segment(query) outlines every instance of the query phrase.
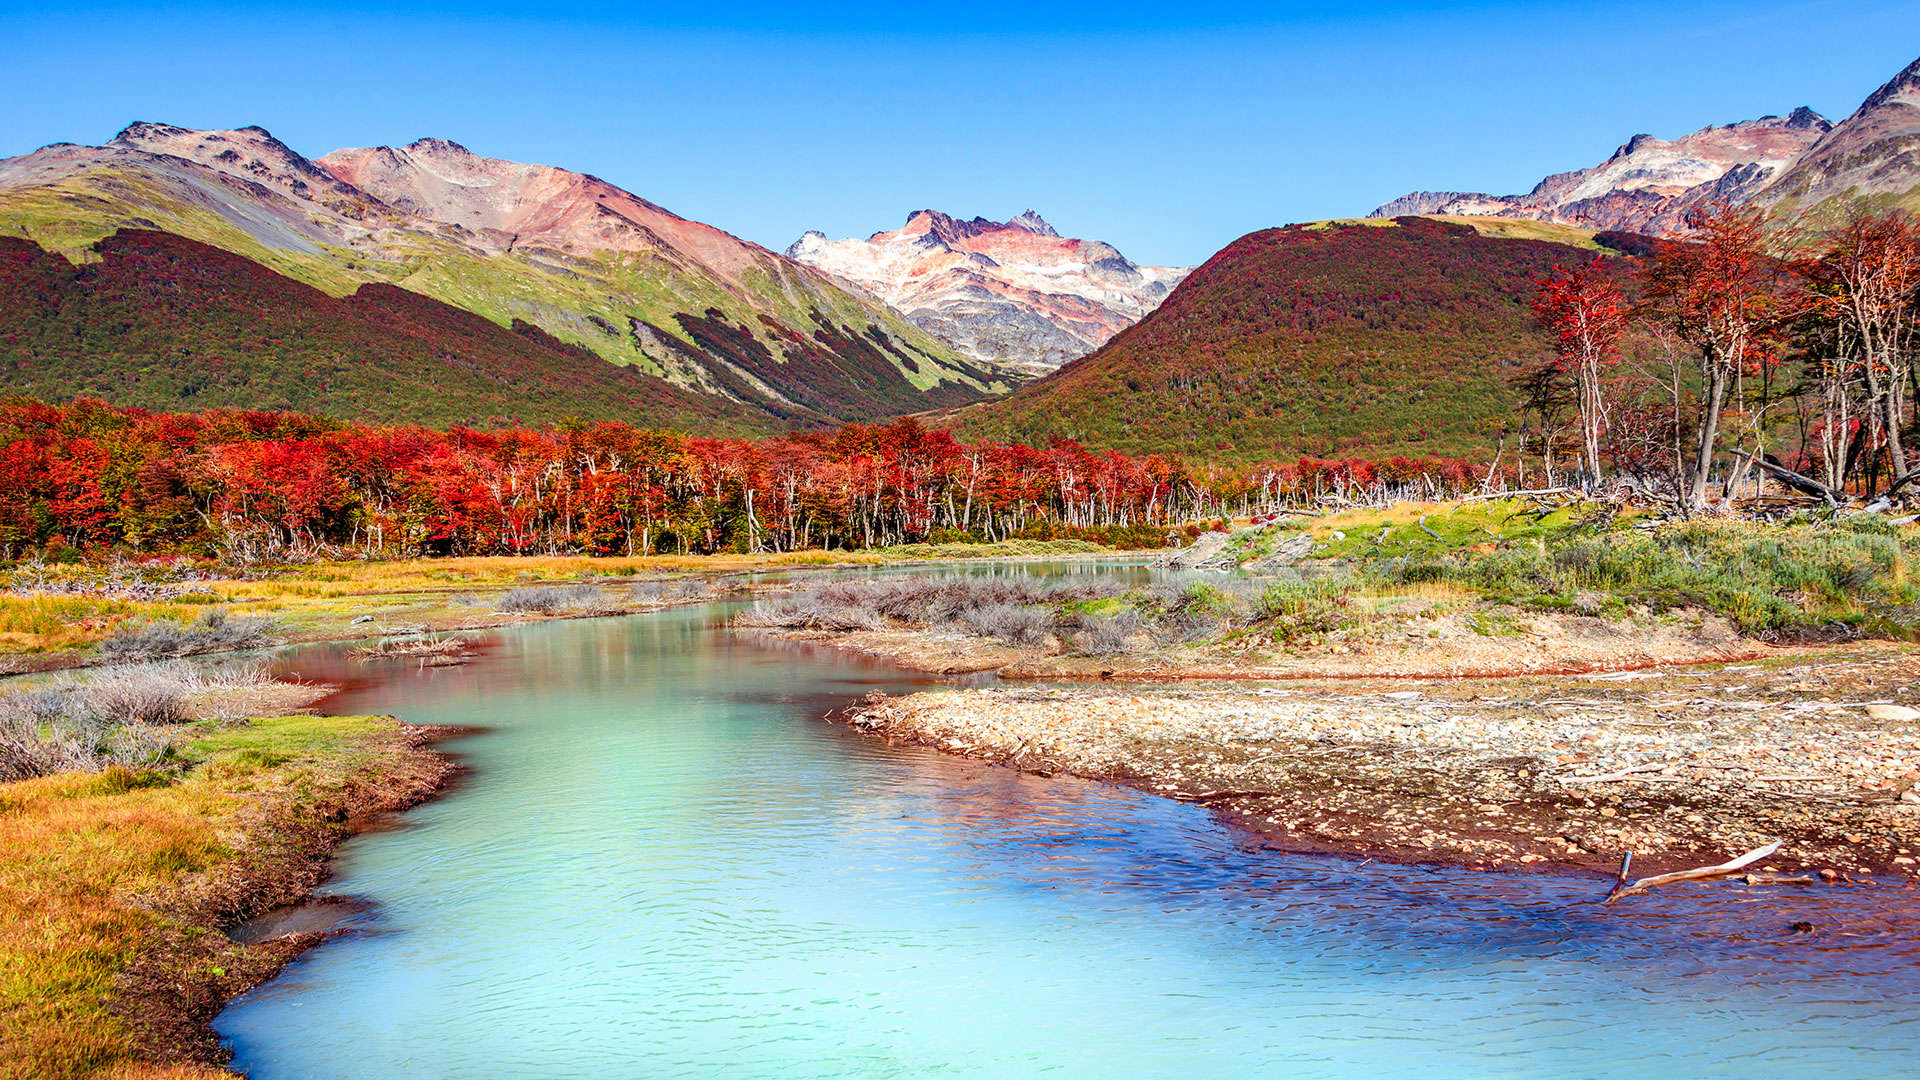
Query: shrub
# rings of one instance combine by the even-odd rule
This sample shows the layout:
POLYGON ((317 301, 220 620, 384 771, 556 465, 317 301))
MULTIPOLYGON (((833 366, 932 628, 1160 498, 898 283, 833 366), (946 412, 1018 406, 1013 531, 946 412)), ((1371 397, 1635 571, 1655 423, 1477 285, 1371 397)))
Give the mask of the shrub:
POLYGON ((1047 640, 1050 620, 1044 612, 1011 604, 997 603, 969 610, 960 617, 961 624, 976 635, 994 638, 1008 645, 1018 647, 1032 647, 1044 644, 1047 640))
POLYGON ((1083 616, 1079 621, 1079 629, 1069 638, 1074 654, 1084 656, 1108 656, 1124 654, 1130 650, 1131 640, 1146 624, 1135 612, 1124 611, 1111 617, 1083 616))
POLYGON ((203 687, 183 663, 142 665, 107 669, 94 676, 71 697, 69 707, 88 721, 104 725, 159 725, 180 723, 188 719, 187 698, 203 687))
POLYGON ((734 618, 734 625, 750 627, 820 630, 839 632, 879 628, 882 624, 872 613, 856 607, 837 606, 814 597, 757 601, 752 608, 734 618))
POLYGON ((118 627, 99 646, 100 654, 112 662, 126 663, 212 652, 256 648, 272 644, 280 626, 277 620, 267 617, 230 618, 224 608, 208 609, 191 625, 165 619, 118 627))
POLYGON ((1549 547, 1543 540, 1491 551, 1459 550, 1440 557, 1373 562, 1368 571, 1387 584, 1444 580, 1497 597, 1562 608, 1584 593, 1601 593, 1659 610, 1684 605, 1721 613, 1747 633, 1793 630, 1835 622, 1858 624, 1880 612, 1908 610, 1920 597, 1908 580, 1908 563, 1920 550, 1920 542, 1879 516, 1864 515, 1840 521, 1781 526, 1731 522, 1693 521, 1657 529, 1561 537, 1549 547))
POLYGON ((635 583, 631 588, 631 595, 637 600, 660 603, 683 603, 704 599, 713 595, 714 590, 706 581, 690 578, 659 580, 635 583))
POLYGON ((592 585, 564 586, 541 585, 515 588, 501 595, 496 603, 497 611, 526 614, 597 614, 615 611, 602 589, 592 585))
POLYGON ((1268 628, 1277 640, 1290 642, 1334 632, 1345 624, 1346 610, 1355 584, 1349 579, 1322 578, 1295 582, 1276 582, 1268 586, 1254 605, 1252 621, 1268 628))
POLYGON ((104 672, 85 683, 62 682, 0 697, 0 782, 71 771, 92 771, 113 766, 146 770, 160 763, 168 749, 168 739, 156 726, 185 719, 184 706, 189 684, 178 671, 123 669, 104 672))

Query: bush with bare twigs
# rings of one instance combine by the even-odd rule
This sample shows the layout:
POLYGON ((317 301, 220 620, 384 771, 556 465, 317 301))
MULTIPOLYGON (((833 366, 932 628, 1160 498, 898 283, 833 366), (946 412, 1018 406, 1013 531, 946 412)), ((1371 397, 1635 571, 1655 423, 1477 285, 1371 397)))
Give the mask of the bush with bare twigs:
POLYGON ((519 614, 564 614, 585 615, 613 613, 618 610, 608 599, 601 587, 590 585, 560 586, 556 585, 539 585, 512 589, 501 595, 496 602, 497 611, 519 614))
POLYGON ((160 619, 118 628, 99 645, 101 655, 112 662, 127 663, 212 652, 257 648, 272 644, 280 627, 278 621, 269 617, 230 617, 223 608, 211 608, 192 624, 160 619))
POLYGON ((66 679, 0 696, 0 780, 13 780, 65 771, 94 770, 114 765, 138 769, 150 769, 165 759, 169 741, 164 728, 192 719, 194 698, 210 692, 240 688, 266 680, 264 670, 257 665, 199 673, 183 662, 128 665, 103 669, 83 680, 66 679))

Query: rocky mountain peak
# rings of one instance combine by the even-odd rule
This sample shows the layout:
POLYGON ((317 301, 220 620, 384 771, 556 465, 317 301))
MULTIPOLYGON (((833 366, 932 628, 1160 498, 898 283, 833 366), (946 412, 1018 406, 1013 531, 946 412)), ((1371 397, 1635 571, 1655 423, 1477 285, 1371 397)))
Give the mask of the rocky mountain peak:
POLYGON ((1005 223, 1007 227, 1016 228, 1039 235, 1049 237, 1059 237, 1059 233, 1035 211, 1030 208, 1005 223))
POLYGON ((1647 133, 1635 134, 1598 165, 1549 175, 1523 195, 1493 195, 1471 192, 1413 192, 1384 204, 1372 212, 1375 217, 1430 214, 1499 216, 1559 222, 1590 228, 1653 233, 1684 232, 1687 210, 1706 201, 1747 199, 1773 183, 1834 131, 1834 125, 1809 107, 1801 106, 1784 116, 1772 114, 1728 124, 1709 126, 1669 140, 1647 133))
POLYGON ((914 210, 900 229, 878 232, 865 239, 831 240, 817 230, 807 232, 788 249, 788 255, 861 287, 975 359, 1041 373, 1093 349, 1158 305, 1186 273, 1186 269, 1134 265, 1108 243, 1062 237, 1039 213, 1029 209, 1003 222, 985 218, 959 219, 936 209, 914 210))
POLYGON ((1817 130, 1823 132, 1831 129, 1832 125, 1826 118, 1809 107, 1803 105, 1795 109, 1785 118, 1783 126, 1798 130, 1817 130))
POLYGON ((1864 113, 1891 105, 1901 104, 1920 107, 1920 59, 1916 59, 1899 73, 1867 98, 1860 108, 1859 113, 1864 113))
POLYGON ((173 138, 196 133, 192 130, 168 124, 144 121, 134 121, 117 133, 104 146, 142 148, 147 144, 156 140, 173 138))
POLYGON ((407 144, 404 148, 411 154, 431 156, 452 156, 473 158, 478 156, 460 143, 437 137, 424 137, 407 144))

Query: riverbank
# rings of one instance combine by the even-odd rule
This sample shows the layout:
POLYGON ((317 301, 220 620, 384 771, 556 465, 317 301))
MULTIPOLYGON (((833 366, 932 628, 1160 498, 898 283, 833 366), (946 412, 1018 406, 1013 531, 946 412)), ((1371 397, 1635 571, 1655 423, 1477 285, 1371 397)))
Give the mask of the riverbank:
POLYGON ((291 715, 234 722, 202 722, 176 734, 176 760, 166 769, 68 773, 0 785, 0 1079, 225 1077, 223 1051, 207 1025, 228 1000, 265 980, 325 935, 299 932, 243 945, 227 935, 233 927, 265 911, 304 900, 325 877, 328 857, 344 839, 381 818, 430 798, 453 780, 458 767, 432 744, 454 731, 406 726, 392 718, 291 715))
POLYGON ((1119 781, 1209 805, 1272 845, 1495 868, 1543 865, 1614 871, 1628 852, 1647 873, 1715 864, 1779 838, 1784 846, 1757 874, 1813 874, 1813 879, 1912 878, 1920 842, 1920 726, 1912 574, 1920 533, 1872 515, 1782 523, 1645 520, 1601 503, 1555 506, 1472 501, 1356 510, 1254 525, 1173 558, 1235 573, 1175 573, 1149 580, 1002 584, 952 578, 840 584, 753 608, 735 623, 933 672, 1077 686, 940 692, 872 704, 852 718, 867 730, 1031 769, 1119 781))
POLYGON ((1568 867, 1612 875, 1627 851, 1646 874, 1714 864, 1778 838, 1786 842, 1758 873, 1808 876, 1810 883, 1910 880, 1920 851, 1920 713, 1909 707, 1920 679, 1920 653, 1908 646, 1872 645, 1746 664, 1608 674, 1430 681, 1305 679, 1284 684, 1098 685, 956 689, 869 701, 846 718, 862 730, 1043 774, 1063 773, 1116 782, 1206 806, 1257 842, 1283 848, 1501 869, 1568 867))
MULTIPOLYGON (((191 632, 215 609, 231 624, 255 622, 274 643, 301 643, 480 630, 544 619, 638 613, 726 597, 742 598, 780 591, 786 587, 755 584, 748 577, 772 573, 981 560, 1089 559, 1127 556, 1083 541, 1015 541, 992 544, 913 545, 867 551, 815 551, 703 556, 422 558, 381 562, 343 561, 238 566, 182 559, 102 564, 19 564, 0 572, 0 676, 68 669, 110 661, 106 646, 150 626, 191 632), (552 588, 575 590, 537 605, 501 611, 501 600, 517 592, 552 588)), ((217 638, 190 655, 221 651, 217 638)))

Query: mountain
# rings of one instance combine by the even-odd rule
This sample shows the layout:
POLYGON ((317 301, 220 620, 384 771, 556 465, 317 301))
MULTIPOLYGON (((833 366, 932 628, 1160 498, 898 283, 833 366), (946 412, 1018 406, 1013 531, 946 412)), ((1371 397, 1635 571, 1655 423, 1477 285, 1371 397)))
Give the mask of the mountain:
POLYGON ((1787 115, 1704 129, 1670 142, 1639 134, 1596 167, 1549 176, 1526 195, 1504 196, 1455 192, 1414 192, 1387 203, 1373 211, 1375 218, 1414 214, 1513 217, 1571 224, 1595 229, 1670 235, 1685 232, 1687 210, 1708 202, 1754 203, 1819 224, 1836 221, 1856 207, 1898 207, 1920 212, 1920 59, 1875 91, 1850 117, 1835 125, 1804 106, 1787 115))
POLYGON ((1456 192, 1415 192, 1376 208, 1372 216, 1445 215, 1513 217, 1571 224, 1597 230, 1614 230, 1656 235, 1681 231, 1688 208, 1712 200, 1738 201, 1752 195, 1787 170, 1833 126, 1826 119, 1803 106, 1784 117, 1771 116, 1729 125, 1705 128, 1669 142, 1646 134, 1636 135, 1599 166, 1549 176, 1524 195, 1499 196, 1456 192))
POLYGON ((1542 223, 1402 218, 1289 226, 1244 235, 1192 272, 1160 307, 1098 350, 1000 400, 960 408, 945 418, 966 437, 988 436, 1042 444, 1060 437, 1130 452, 1172 453, 1217 460, 1286 460, 1300 456, 1479 455, 1491 451, 1498 426, 1515 412, 1510 378, 1549 353, 1528 305, 1537 281, 1556 265, 1596 257, 1591 233, 1542 223))
POLYGON ((341 298, 370 283, 389 283, 483 316, 506 328, 521 320, 593 355, 731 403, 735 411, 800 424, 869 418, 978 400, 1007 389, 1002 371, 968 360, 874 299, 849 291, 811 267, 677 215, 594 176, 486 158, 439 138, 306 158, 259 127, 217 132, 138 122, 102 146, 53 145, 0 163, 0 234, 25 237, 59 253, 89 259, 91 245, 123 228, 165 231, 228 251, 341 298))
POLYGON ((608 419, 711 433, 746 434, 774 429, 773 422, 627 366, 616 366, 521 321, 509 327, 390 284, 367 284, 340 298, 219 248, 157 231, 125 230, 95 243, 78 264, 29 240, 0 237, 0 390, 54 401, 84 396, 155 409, 284 408, 348 418, 442 425, 608 419))
POLYGON ((819 231, 807 232, 786 253, 865 290, 977 361, 1042 372, 1091 351, 1156 307, 1190 269, 1138 266, 1104 242, 1063 238, 1031 209, 1003 223, 977 217, 967 222, 931 209, 913 212, 902 228, 859 239, 830 240, 819 231))
POLYGON ((1815 221, 1834 219, 1850 204, 1900 207, 1920 213, 1920 62, 1919 58, 1873 94, 1853 113, 1802 154, 1782 175, 1759 194, 1760 201, 1788 212, 1811 214, 1815 221))

